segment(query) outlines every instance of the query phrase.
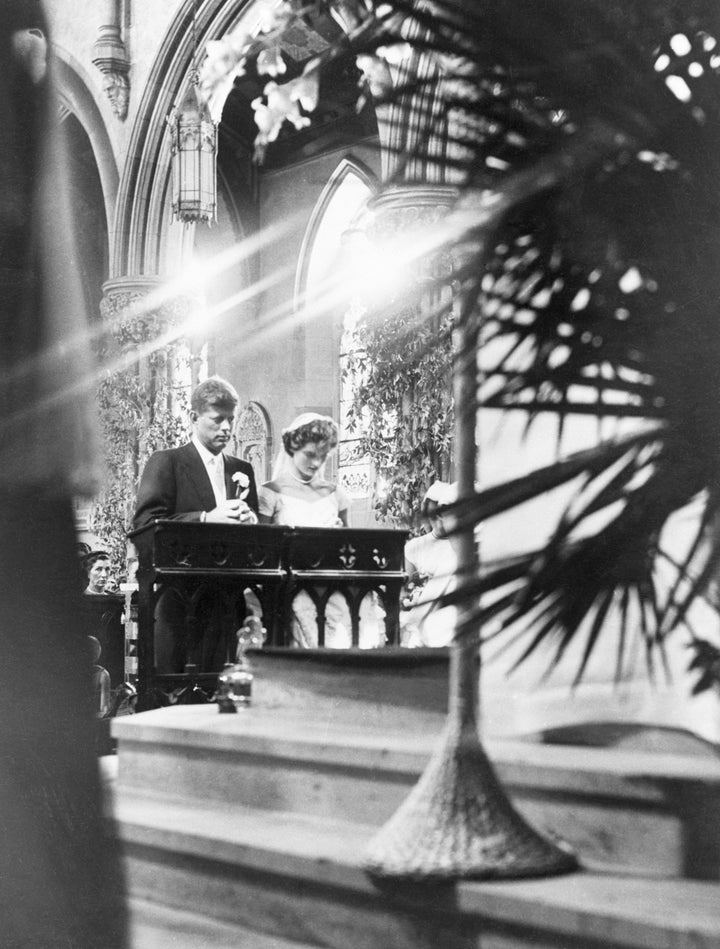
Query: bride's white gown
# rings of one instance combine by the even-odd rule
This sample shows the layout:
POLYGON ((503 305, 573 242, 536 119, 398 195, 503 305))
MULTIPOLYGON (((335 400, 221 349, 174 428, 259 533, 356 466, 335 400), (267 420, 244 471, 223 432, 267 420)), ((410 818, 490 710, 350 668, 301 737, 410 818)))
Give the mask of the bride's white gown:
MULTIPOLYGON (((260 513, 271 517, 273 523, 287 526, 338 527, 339 511, 347 509, 348 501, 343 489, 332 483, 315 478, 311 484, 304 484, 285 478, 277 478, 259 488, 260 513)), ((332 592, 325 609, 325 626, 324 645, 329 648, 350 648, 352 644, 352 632, 350 611, 344 596, 338 592, 332 592)), ((292 638, 295 645, 306 648, 318 647, 317 609, 308 592, 300 591, 293 600, 292 638)), ((359 648, 374 648, 385 644, 384 612, 375 593, 368 593, 360 605, 359 648)))

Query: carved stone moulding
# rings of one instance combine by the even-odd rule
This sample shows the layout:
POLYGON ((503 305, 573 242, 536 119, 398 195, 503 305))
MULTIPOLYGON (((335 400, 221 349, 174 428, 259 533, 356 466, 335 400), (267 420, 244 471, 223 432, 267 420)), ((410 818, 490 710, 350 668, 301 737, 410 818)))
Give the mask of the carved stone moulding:
POLYGON ((122 121, 127 117, 129 100, 130 86, 129 79, 127 73, 113 70, 103 70, 104 74, 102 85, 103 90, 109 101, 114 114, 122 121))
MULTIPOLYGON (((113 22, 100 26, 97 39, 93 48, 93 63, 103 75, 103 89, 110 102, 114 114, 123 122, 128 115, 130 84, 129 80, 130 60, 117 23, 113 22)), ((116 19, 116 11, 110 10, 111 18, 116 19)))

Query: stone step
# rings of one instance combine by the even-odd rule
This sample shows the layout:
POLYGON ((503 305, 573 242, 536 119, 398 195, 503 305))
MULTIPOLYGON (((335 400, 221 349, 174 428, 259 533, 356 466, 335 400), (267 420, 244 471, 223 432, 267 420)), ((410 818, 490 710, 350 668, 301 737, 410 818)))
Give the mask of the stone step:
MULTIPOLYGON (((194 706, 159 710, 116 720, 113 731, 119 743, 118 792, 152 793, 180 801, 193 801, 233 807, 239 805, 379 826, 393 814, 417 780, 438 740, 438 729, 413 730, 412 720, 377 729, 360 723, 337 722, 299 710, 290 717, 271 708, 253 707, 238 715, 219 715, 216 706, 194 706)), ((672 755, 491 740, 485 745, 501 780, 521 812, 537 827, 562 837, 577 850, 585 867, 636 873, 647 876, 720 880, 720 759, 690 755, 672 755)))
POLYGON ((272 936, 185 910, 176 906, 170 907, 135 898, 129 901, 129 921, 130 949, 316 949, 311 945, 272 936))
POLYGON ((652 880, 584 871, 561 877, 434 886, 406 884, 377 888, 360 867, 362 855, 375 827, 314 815, 294 814, 237 806, 231 810, 218 801, 210 807, 124 792, 116 795, 116 816, 126 855, 131 900, 142 900, 150 916, 134 918, 135 949, 177 949, 185 943, 138 942, 143 926, 161 930, 174 913, 187 913, 201 931, 203 918, 220 933, 235 926, 239 934, 236 945, 260 949, 288 943, 298 949, 316 946, 347 949, 555 949, 716 949, 720 943, 720 886, 700 881, 652 880), (256 943, 241 941, 258 932, 256 943))

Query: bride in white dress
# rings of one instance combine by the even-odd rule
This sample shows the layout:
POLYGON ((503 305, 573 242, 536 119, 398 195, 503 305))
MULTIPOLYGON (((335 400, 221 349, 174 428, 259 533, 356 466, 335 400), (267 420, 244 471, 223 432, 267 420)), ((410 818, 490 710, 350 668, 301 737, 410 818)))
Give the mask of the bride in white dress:
MULTIPOLYGON (((314 413, 302 413, 282 433, 283 449, 275 463, 272 480, 262 485, 258 492, 260 522, 291 526, 335 527, 350 526, 348 517, 349 499, 342 486, 324 479, 323 472, 326 460, 338 444, 338 427, 332 418, 314 413)), ((331 595, 326 608, 325 646, 339 648, 351 647, 351 630, 349 609, 342 595, 336 592, 331 595)), ((292 632, 294 644, 304 647, 316 647, 318 643, 317 613, 314 603, 304 590, 294 598, 292 632)), ((366 599, 361 606, 360 646, 367 648, 384 644, 385 636, 381 613, 377 604, 366 599)))

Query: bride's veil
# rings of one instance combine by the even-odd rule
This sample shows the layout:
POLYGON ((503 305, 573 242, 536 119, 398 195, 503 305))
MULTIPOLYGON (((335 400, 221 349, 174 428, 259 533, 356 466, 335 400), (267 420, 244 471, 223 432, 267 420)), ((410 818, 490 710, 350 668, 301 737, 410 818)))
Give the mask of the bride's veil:
POLYGON ((289 475, 290 471, 290 462, 291 456, 286 452, 284 448, 281 448, 274 460, 271 472, 271 480, 281 480, 289 475))

